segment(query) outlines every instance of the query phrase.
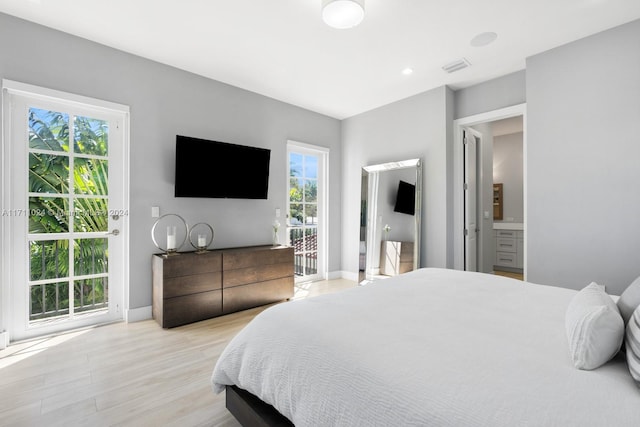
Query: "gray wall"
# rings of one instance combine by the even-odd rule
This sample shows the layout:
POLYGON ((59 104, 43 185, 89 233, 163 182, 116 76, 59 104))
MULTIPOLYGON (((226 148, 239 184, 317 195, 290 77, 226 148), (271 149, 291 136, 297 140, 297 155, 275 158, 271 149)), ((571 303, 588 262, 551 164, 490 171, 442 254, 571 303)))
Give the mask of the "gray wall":
POLYGON ((532 57, 527 60, 528 168, 528 280, 535 282, 579 289, 594 281, 607 286, 608 293, 619 294, 640 272, 640 166, 640 21, 635 21, 532 57))
POLYGON ((455 91, 454 104, 454 119, 462 118, 485 112, 491 111, 510 106, 524 103, 526 100, 526 71, 522 70, 466 88, 455 91))
POLYGON ((354 273, 358 271, 360 200, 361 168, 366 165, 416 158, 423 159, 423 172, 421 266, 438 267, 450 267, 450 225, 451 202, 450 190, 451 168, 450 143, 451 113, 448 106, 453 97, 448 88, 441 87, 344 120, 342 130, 343 183, 342 264, 344 272, 354 273))
POLYGON ((179 213, 190 223, 207 222, 216 229, 214 248, 272 243, 271 226, 277 206, 285 212, 286 190, 286 143, 289 139, 330 148, 330 210, 329 214, 330 234, 329 271, 340 270, 341 174, 340 121, 262 96, 157 63, 5 15, 0 13, 0 77, 128 105, 131 112, 130 153, 131 157, 130 216, 130 308, 142 307, 151 305, 151 254, 157 251, 150 238, 150 230, 155 220, 150 215, 151 206, 160 206, 162 213, 179 213), (272 149, 268 200, 177 199, 173 197, 173 177, 175 134, 218 140, 272 149))
POLYGON ((493 177, 494 183, 503 183, 503 220, 498 222, 513 222, 522 223, 524 219, 523 176, 523 132, 497 136, 493 138, 493 177))

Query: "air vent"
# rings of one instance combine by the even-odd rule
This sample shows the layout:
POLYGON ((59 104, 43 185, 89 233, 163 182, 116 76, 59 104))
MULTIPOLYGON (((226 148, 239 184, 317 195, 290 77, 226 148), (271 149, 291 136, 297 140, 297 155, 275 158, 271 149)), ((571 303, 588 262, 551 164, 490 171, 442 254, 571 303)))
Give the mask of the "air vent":
POLYGON ((449 63, 442 67, 442 69, 448 73, 452 73, 459 70, 463 69, 471 65, 469 61, 464 58, 449 63))

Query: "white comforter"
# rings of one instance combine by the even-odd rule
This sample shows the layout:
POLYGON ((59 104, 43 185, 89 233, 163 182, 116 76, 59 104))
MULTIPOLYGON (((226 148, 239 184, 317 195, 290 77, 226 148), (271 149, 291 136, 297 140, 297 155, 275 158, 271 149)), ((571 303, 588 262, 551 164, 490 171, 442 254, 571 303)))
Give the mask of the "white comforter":
POLYGON ((232 340, 217 362, 212 377, 214 391, 220 393, 226 385, 235 384, 272 405, 298 426, 640 426, 640 391, 633 383, 622 356, 593 371, 582 371, 574 368, 569 357, 564 322, 566 307, 576 291, 527 283, 490 275, 441 269, 422 269, 413 272, 338 293, 285 303, 269 308, 259 315, 232 340))

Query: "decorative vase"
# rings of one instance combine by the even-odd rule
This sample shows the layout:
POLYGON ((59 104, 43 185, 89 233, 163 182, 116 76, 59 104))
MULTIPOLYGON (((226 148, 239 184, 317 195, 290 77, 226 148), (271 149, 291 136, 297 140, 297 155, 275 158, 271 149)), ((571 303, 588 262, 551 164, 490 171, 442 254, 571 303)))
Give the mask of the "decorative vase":
POLYGON ((279 240, 278 231, 281 225, 277 218, 275 219, 272 224, 273 234, 273 246, 278 246, 280 245, 279 240))

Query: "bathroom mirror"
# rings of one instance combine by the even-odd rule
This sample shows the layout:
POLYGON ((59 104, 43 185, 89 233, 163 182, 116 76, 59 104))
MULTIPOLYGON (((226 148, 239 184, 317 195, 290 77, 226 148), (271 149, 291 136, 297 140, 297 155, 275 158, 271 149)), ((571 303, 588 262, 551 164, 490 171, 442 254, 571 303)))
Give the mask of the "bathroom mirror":
POLYGON ((421 188, 422 176, 422 163, 420 159, 412 159, 402 161, 366 166, 362 170, 359 260, 359 280, 361 285, 376 280, 386 278, 419 268, 420 250, 421 188))

